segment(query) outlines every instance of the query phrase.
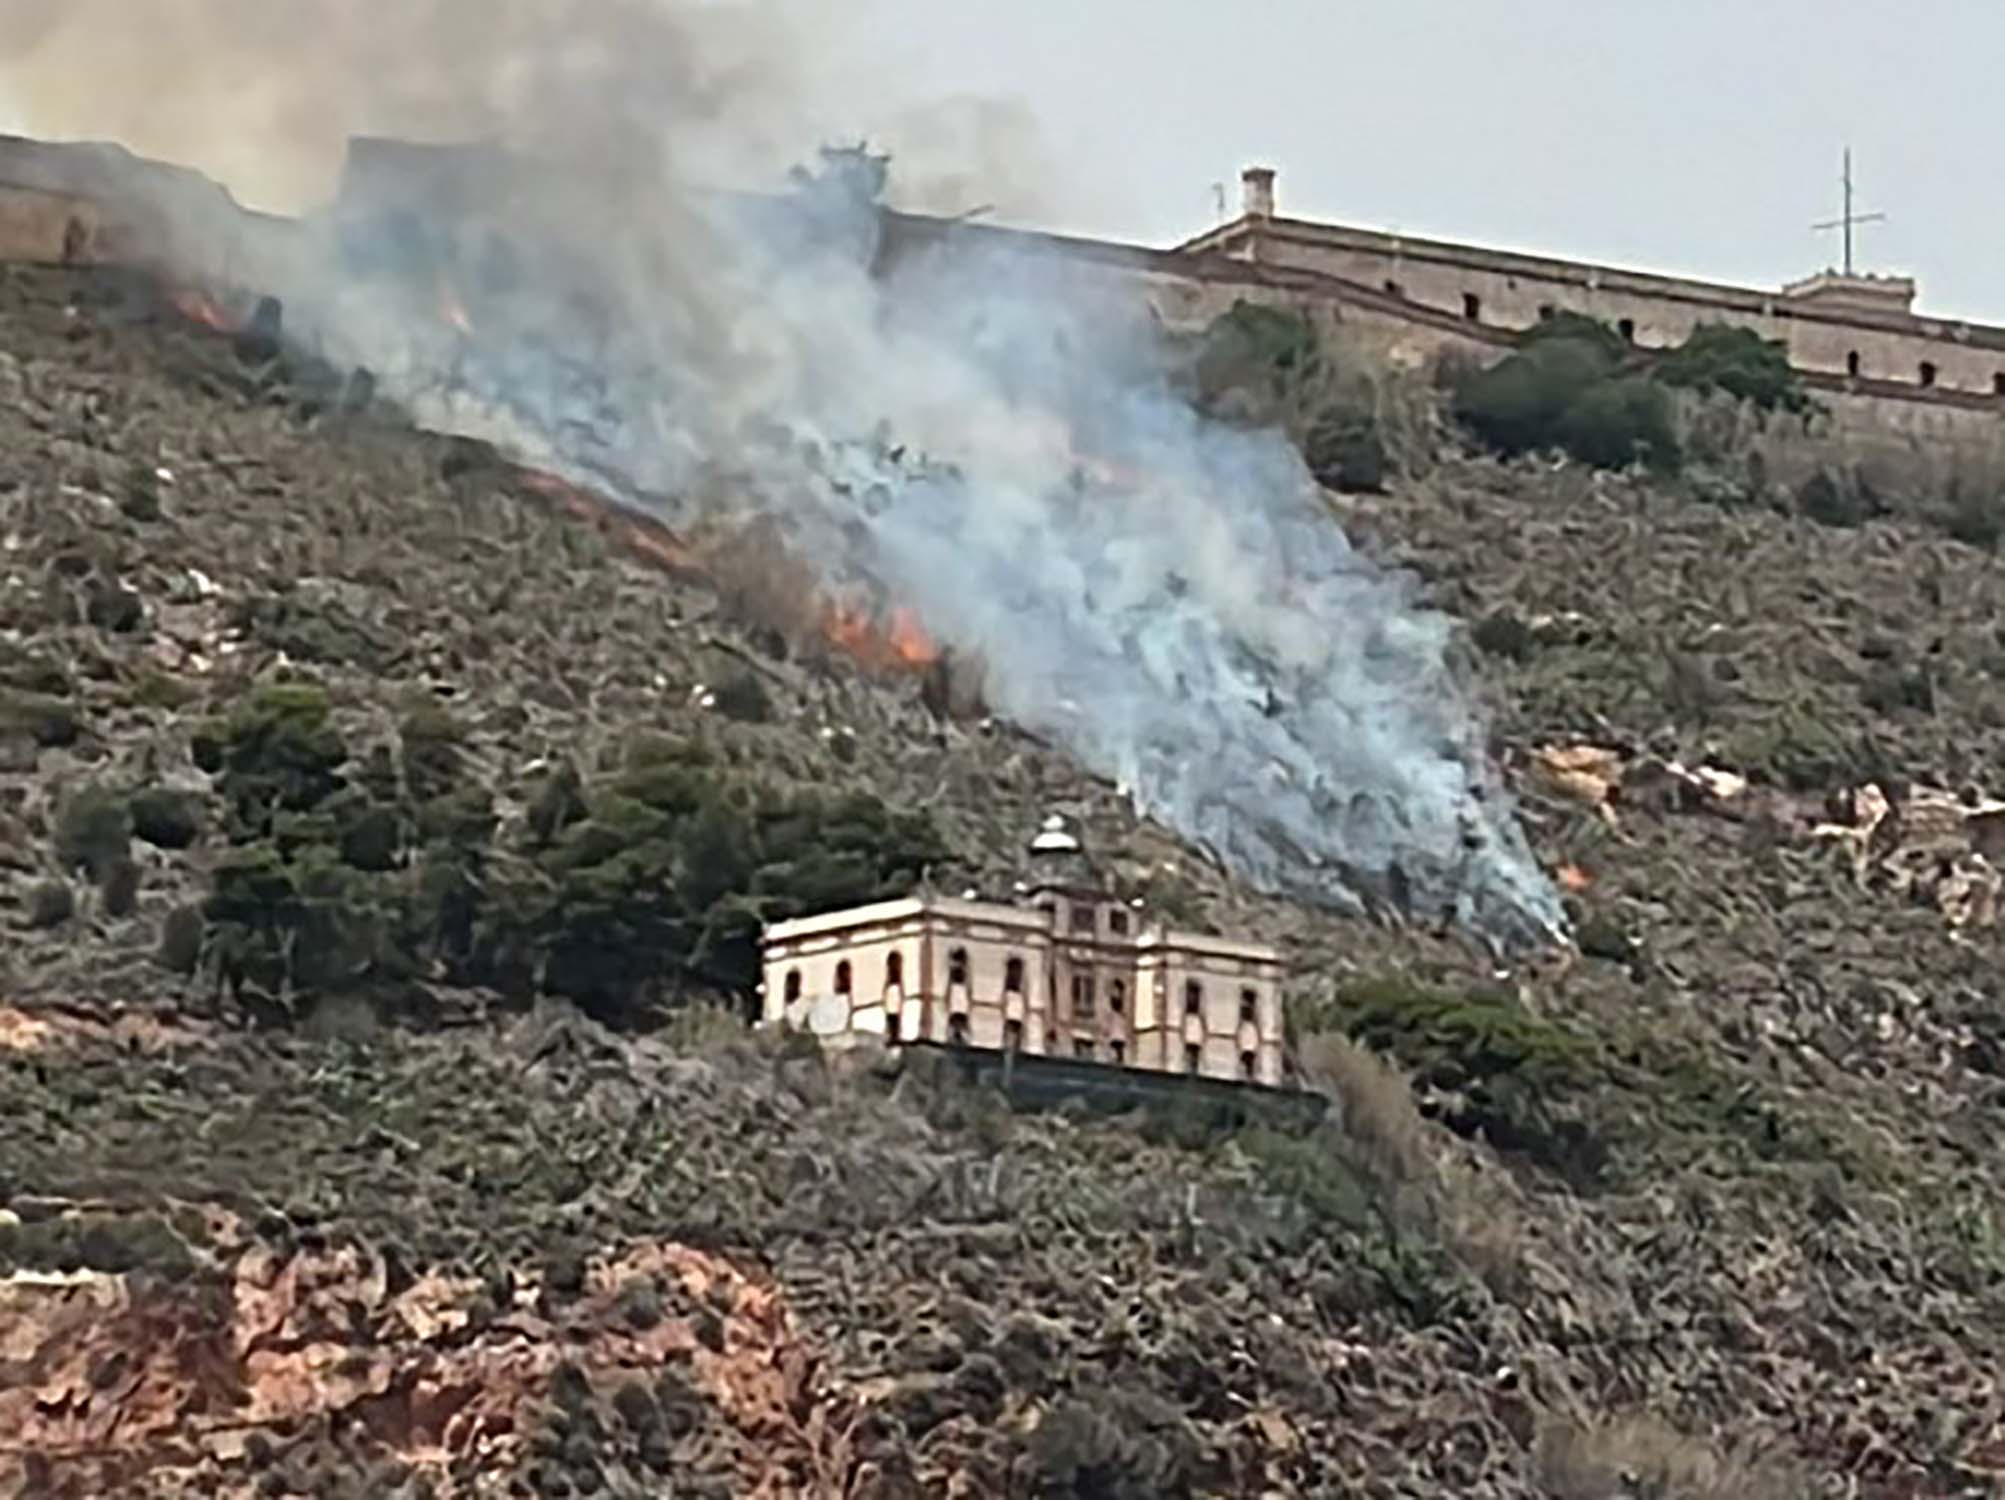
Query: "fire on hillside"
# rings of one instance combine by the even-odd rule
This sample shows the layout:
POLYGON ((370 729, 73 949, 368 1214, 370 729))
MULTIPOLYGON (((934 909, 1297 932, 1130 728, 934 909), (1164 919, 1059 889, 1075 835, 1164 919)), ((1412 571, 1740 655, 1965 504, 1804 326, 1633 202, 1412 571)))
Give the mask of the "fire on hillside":
POLYGON ((1204 419, 1174 388, 1159 326, 1034 247, 947 232, 913 251, 881 256, 887 162, 858 148, 833 149, 771 196, 697 191, 663 168, 639 202, 617 174, 431 148, 368 153, 328 212, 299 222, 287 243, 227 229, 177 274, 179 310, 259 362, 284 345, 332 369, 371 371, 361 385, 424 427, 491 446, 534 492, 601 529, 624 556, 712 580, 721 601, 798 648, 818 641, 872 671, 916 675, 935 701, 979 681, 984 710, 1065 749, 1255 886, 1354 912, 1393 902, 1414 916, 1455 922, 1500 948, 1565 940, 1561 897, 1526 845, 1475 706, 1446 649, 1452 628, 1407 579, 1355 552, 1284 436, 1204 419), (254 308, 212 289, 223 281, 262 285, 254 308))

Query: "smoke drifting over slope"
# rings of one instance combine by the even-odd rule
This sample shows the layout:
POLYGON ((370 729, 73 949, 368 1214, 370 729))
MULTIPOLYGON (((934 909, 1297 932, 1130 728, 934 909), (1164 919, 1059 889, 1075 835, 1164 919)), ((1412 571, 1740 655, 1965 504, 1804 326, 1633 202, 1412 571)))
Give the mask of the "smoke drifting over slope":
MULTIPOLYGON (((296 126, 490 134, 530 149, 541 167, 391 159, 315 223, 308 254, 262 273, 325 352, 366 366, 432 425, 478 434, 683 525, 730 516, 770 520, 795 556, 837 581, 864 579, 917 612, 931 632, 981 659, 992 705, 1130 788, 1139 803, 1264 887, 1344 906, 1371 892, 1505 941, 1551 936, 1564 919, 1485 763, 1477 719, 1443 663, 1449 624, 1351 549, 1286 442, 1203 422, 1171 392, 1145 315, 1071 269, 955 235, 882 268, 881 165, 861 153, 831 153, 778 197, 724 196, 698 186, 753 169, 808 113, 802 39, 784 8, 609 3, 565 7, 438 0, 380 22, 328 3, 281 28, 228 0, 215 0, 204 68, 265 78, 296 126)), ((281 132, 273 149, 289 154, 309 144, 281 132)), ((65 46, 70 7, 44 47, 65 46)))

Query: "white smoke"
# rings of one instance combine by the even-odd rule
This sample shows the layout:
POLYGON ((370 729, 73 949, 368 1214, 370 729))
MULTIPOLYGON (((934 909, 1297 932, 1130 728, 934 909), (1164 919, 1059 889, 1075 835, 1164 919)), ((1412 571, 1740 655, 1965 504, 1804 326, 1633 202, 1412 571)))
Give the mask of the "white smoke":
MULTIPOLYGON (((741 106, 774 99, 798 68, 767 66, 755 46, 712 68, 698 50, 719 21, 684 27, 682 12, 732 11, 729 38, 771 37, 730 7, 574 4, 553 33, 526 2, 496 7, 480 53, 448 59, 481 127, 534 144, 541 169, 453 169, 400 197, 399 172, 357 179, 293 255, 261 272, 286 301, 287 324, 335 358, 367 367, 427 424, 492 438, 530 460, 686 524, 724 511, 772 519, 795 557, 835 580, 867 579, 916 612, 931 633, 980 660, 993 707, 1131 788, 1140 808, 1208 847, 1255 885, 1342 907, 1370 895, 1507 942, 1553 937, 1565 919, 1485 758, 1479 717, 1445 662, 1451 622, 1418 604, 1408 583, 1355 554, 1287 441, 1202 420, 1174 392, 1140 301, 1050 256, 997 249, 991 236, 949 233, 886 266, 875 159, 837 151, 780 195, 723 195, 696 179, 769 147, 775 116, 741 106), (465 338, 438 315, 444 294, 463 300, 474 333, 465 338)), ((460 0, 430 0, 418 42, 437 46, 469 8, 460 0)), ((398 100, 408 107, 427 59, 397 51, 398 100)), ((367 71, 348 60, 329 72, 366 96, 367 71)), ((428 121, 453 114, 424 95, 428 121)))

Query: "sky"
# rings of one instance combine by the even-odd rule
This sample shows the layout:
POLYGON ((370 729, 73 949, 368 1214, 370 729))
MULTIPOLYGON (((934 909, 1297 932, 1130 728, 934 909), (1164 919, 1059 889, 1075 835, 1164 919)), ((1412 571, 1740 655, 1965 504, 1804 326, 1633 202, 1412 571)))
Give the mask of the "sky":
MULTIPOLYGON (((1838 214, 1840 150, 1853 147, 1859 209, 1889 216, 1856 232, 1859 269, 1915 275, 1924 312, 2005 323, 2005 201, 1998 196, 1989 96, 2005 49, 2005 7, 1978 0, 1916 0, 1904 7, 1865 6, 1853 0, 1681 0, 1674 6, 1630 0, 1216 0, 845 0, 814 20, 821 97, 813 118, 927 164, 927 207, 992 206, 1002 221, 1163 246, 1216 223, 1215 184, 1236 214, 1243 165, 1272 165, 1282 214, 1768 287, 1837 262, 1838 237, 1810 226, 1838 214)), ((91 91, 80 90, 56 125, 28 117, 0 72, 0 127, 63 135, 120 133, 92 119, 91 91)), ((256 202, 260 187, 213 147, 204 165, 256 202)), ((47 10, 45 0, 0 0, 0 35, 9 11, 47 10)))

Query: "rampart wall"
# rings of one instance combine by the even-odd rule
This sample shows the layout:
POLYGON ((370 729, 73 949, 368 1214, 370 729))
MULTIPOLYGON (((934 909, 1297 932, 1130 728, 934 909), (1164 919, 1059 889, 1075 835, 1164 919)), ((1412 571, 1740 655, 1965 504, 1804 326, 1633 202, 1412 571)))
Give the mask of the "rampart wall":
POLYGON ((1190 253, 1223 255, 1264 265, 1313 271, 1384 292, 1482 326, 1514 332, 1532 326, 1547 310, 1567 308, 1624 329, 1643 348, 1677 344, 1701 322, 1730 322, 1784 343, 1795 366, 1808 373, 1859 377, 1877 383, 2005 397, 2005 329, 1890 310, 1814 305, 1780 291, 1765 291, 1294 220, 1245 218, 1188 244, 1190 253))

